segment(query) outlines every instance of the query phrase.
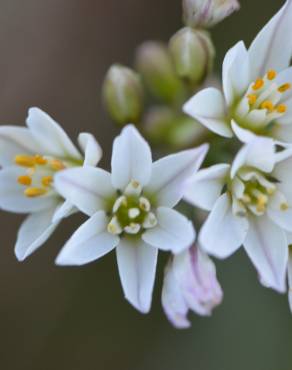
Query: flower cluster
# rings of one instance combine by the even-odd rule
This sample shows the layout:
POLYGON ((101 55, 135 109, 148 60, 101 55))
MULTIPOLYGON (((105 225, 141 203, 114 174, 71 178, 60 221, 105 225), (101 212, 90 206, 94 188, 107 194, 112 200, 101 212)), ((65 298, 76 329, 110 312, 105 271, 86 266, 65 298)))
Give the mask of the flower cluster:
POLYGON ((77 148, 60 126, 49 116, 38 108, 30 108, 26 122, 27 127, 0 126, 0 208, 5 211, 29 214, 21 226, 16 240, 15 253, 18 260, 23 261, 45 243, 63 219, 79 211, 89 217, 73 234, 60 251, 55 262, 60 266, 80 266, 94 261, 115 250, 118 269, 124 296, 139 312, 146 313, 150 311, 157 265, 158 251, 169 252, 170 256, 165 271, 162 292, 162 305, 169 320, 179 329, 191 326, 187 316, 190 310, 207 317, 222 300, 223 292, 217 279, 215 265, 209 255, 225 260, 242 246, 256 268, 261 284, 282 293, 287 292, 287 280, 290 288, 289 300, 292 311, 292 252, 288 250, 292 240, 292 70, 290 64, 292 53, 292 0, 287 0, 282 8, 262 30, 247 50, 242 40, 228 51, 223 63, 223 91, 214 87, 202 88, 213 64, 214 47, 207 29, 239 8, 238 0, 187 0, 183 1, 185 26, 170 39, 169 45, 149 42, 139 47, 136 58, 136 71, 119 65, 112 66, 106 76, 103 89, 105 102, 110 115, 123 128, 113 143, 110 172, 97 166, 103 153, 95 138, 89 133, 80 133, 77 148), (151 148, 148 142, 180 148, 175 154, 166 154, 163 158, 153 161, 151 148), (159 106, 144 107, 144 92, 159 100, 159 106), (209 212, 206 219, 199 218, 195 206, 209 212), (193 221, 202 225, 197 240, 193 221), (200 169, 209 151, 208 168, 200 169), (229 161, 218 163, 225 153, 229 161), (220 144, 220 137, 224 137, 223 150, 220 144))

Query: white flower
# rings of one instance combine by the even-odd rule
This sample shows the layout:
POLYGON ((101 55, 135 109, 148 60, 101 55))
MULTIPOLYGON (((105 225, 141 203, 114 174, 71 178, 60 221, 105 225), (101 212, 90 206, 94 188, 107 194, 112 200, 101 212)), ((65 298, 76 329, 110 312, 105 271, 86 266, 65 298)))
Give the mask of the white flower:
POLYGON ((286 291, 286 277, 288 257, 288 245, 287 232, 292 232, 292 150, 286 150, 276 154, 272 139, 258 137, 241 149, 231 166, 224 164, 205 169, 197 173, 190 182, 185 198, 189 202, 211 212, 200 233, 199 239, 201 245, 206 252, 220 258, 225 258, 231 255, 242 245, 259 273, 262 283, 281 292, 286 291))
POLYGON ((174 326, 178 328, 186 328, 190 327, 190 323, 187 317, 188 311, 192 310, 198 314, 203 316, 207 316, 211 315, 213 308, 221 303, 223 296, 222 290, 217 280, 215 266, 211 259, 201 249, 194 245, 189 249, 173 257, 169 262, 165 270, 165 274, 164 279, 162 295, 162 305, 167 316, 174 326))
MULTIPOLYGON (((226 137, 232 137, 235 133, 242 141, 246 141, 246 131, 259 135, 272 137, 280 141, 292 143, 292 67, 289 67, 292 54, 292 0, 288 0, 282 8, 270 21, 257 36, 248 51, 242 41, 237 44, 227 53, 223 63, 223 94, 215 88, 210 88, 202 90, 187 102, 184 107, 185 112, 199 121, 213 132, 226 137)), ((252 139, 254 135, 250 135, 248 139, 252 139)))
POLYGON ((196 149, 169 156, 157 161, 152 164, 151 151, 149 146, 134 127, 130 125, 123 129, 122 133, 114 141, 112 157, 112 174, 98 168, 78 168, 66 170, 57 174, 55 184, 58 190, 65 198, 90 217, 73 235, 64 247, 57 259, 57 265, 81 265, 94 261, 116 248, 117 259, 119 272, 125 296, 141 312, 149 312, 156 269, 158 249, 178 253, 191 245, 195 238, 195 234, 192 224, 183 215, 172 209, 182 198, 184 190, 184 184, 189 176, 198 169, 207 151, 206 145, 196 149))
POLYGON ((15 250, 17 258, 22 261, 31 254, 46 241, 56 228, 62 219, 74 211, 73 206, 56 192, 54 185, 55 174, 66 168, 83 165, 90 165, 95 166, 101 158, 101 149, 92 135, 85 133, 80 134, 78 140, 80 146, 84 153, 84 158, 76 148, 61 127, 50 117, 38 108, 30 108, 27 120, 27 128, 14 126, 0 126, 0 164, 2 168, 0 172, 0 208, 6 211, 18 213, 31 213, 21 225, 18 235, 15 250))

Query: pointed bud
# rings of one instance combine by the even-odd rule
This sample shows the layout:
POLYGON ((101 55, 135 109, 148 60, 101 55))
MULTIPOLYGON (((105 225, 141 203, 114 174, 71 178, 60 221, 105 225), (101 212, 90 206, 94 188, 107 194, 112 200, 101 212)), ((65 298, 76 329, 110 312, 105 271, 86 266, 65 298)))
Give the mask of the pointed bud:
POLYGON ((176 33, 170 40, 169 47, 177 73, 180 78, 184 79, 193 86, 202 82, 208 75, 212 68, 215 55, 215 50, 209 34, 208 32, 196 30, 186 27, 176 33))
POLYGON ((208 28, 213 26, 220 22, 227 17, 240 8, 239 0, 183 0, 183 7, 184 21, 187 26, 195 28, 208 28))
POLYGON ((126 67, 119 65, 113 65, 109 70, 105 78, 103 89, 103 95, 106 107, 112 119, 120 124, 133 123, 138 123, 141 117, 143 106, 143 89, 140 77, 136 72, 126 67))
POLYGON ((221 303, 223 295, 222 290, 217 280, 215 265, 209 257, 197 247, 193 246, 188 250, 174 257, 169 263, 165 271, 164 281, 162 295, 162 305, 167 316, 174 326, 178 328, 188 328, 190 323, 187 317, 188 311, 192 310, 198 314, 204 316, 209 316, 212 312, 213 308, 221 303))
POLYGON ((149 41, 143 44, 137 49, 136 56, 136 65, 137 69, 143 77, 145 84, 151 95, 158 99, 168 103, 177 100, 177 98, 182 96, 183 90, 183 86, 175 72, 172 60, 166 45, 162 43, 149 41))

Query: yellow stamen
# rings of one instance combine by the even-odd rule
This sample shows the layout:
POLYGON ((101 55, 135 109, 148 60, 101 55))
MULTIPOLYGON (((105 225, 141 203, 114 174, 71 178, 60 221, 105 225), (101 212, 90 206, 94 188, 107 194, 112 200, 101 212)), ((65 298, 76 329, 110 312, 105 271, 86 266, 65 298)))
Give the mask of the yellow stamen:
POLYGON ((257 210, 258 212, 262 212, 265 211, 268 200, 266 196, 264 195, 260 195, 259 197, 258 195, 257 202, 257 210))
POLYGON ((257 97, 255 94, 249 94, 247 97, 250 105, 252 105, 256 103, 257 97))
POLYGON ((243 202, 247 204, 250 203, 251 203, 252 200, 250 196, 246 194, 245 193, 242 199, 243 202))
POLYGON ((286 83, 284 84, 278 88, 278 90, 280 93, 284 93, 285 92, 291 88, 291 84, 290 83, 286 83))
POLYGON ((53 177, 51 176, 44 176, 41 181, 43 186, 48 187, 52 184, 53 180, 53 177))
POLYGON ((288 210, 289 206, 287 203, 283 203, 280 205, 280 209, 283 211, 284 211, 288 210))
POLYGON ((262 108, 260 109, 266 109, 270 112, 272 112, 274 110, 274 106, 272 102, 267 100, 268 101, 265 101, 262 103, 260 107, 262 108))
POLYGON ((25 155, 16 155, 15 158, 15 163, 20 166, 27 167, 33 167, 35 164, 35 158, 33 156, 25 155))
POLYGON ((24 176, 19 176, 17 180, 19 184, 27 186, 30 186, 32 181, 31 177, 26 175, 22 175, 24 176))
POLYGON ((43 156, 39 155, 35 155, 35 160, 36 164, 41 165, 46 165, 47 163, 47 161, 43 156))
POLYGON ((269 70, 267 74, 267 78, 270 80, 274 80, 276 78, 277 74, 275 70, 269 70))
POLYGON ((260 90, 264 85, 264 80, 260 78, 259 79, 258 78, 254 84, 253 83, 252 89, 256 91, 256 90, 260 90))
POLYGON ((277 106, 276 109, 278 113, 285 113, 287 110, 287 106, 283 104, 281 104, 277 106))
POLYGON ((29 188, 27 188, 24 192, 24 194, 28 197, 32 198, 41 196, 45 194, 46 194, 47 190, 43 188, 31 187, 29 188))
POLYGON ((65 169, 65 165, 62 162, 62 161, 55 159, 53 160, 51 160, 50 163, 52 169, 56 171, 59 171, 65 169))

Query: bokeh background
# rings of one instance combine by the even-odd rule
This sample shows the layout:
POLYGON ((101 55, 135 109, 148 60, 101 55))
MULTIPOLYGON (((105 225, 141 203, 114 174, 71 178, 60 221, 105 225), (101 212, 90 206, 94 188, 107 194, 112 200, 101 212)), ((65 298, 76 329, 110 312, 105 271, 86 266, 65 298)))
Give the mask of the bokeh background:
MULTIPOLYGON (((56 268, 53 261, 61 246, 83 219, 80 215, 67 220, 45 246, 24 263, 18 263, 14 257, 13 248, 16 234, 21 218, 12 214, 0 214, 0 370, 83 370, 87 369, 112 370, 173 370, 177 369, 192 370, 292 370, 292 318, 289 311, 286 297, 260 287, 256 274, 243 252, 239 252, 227 261, 217 263, 219 277, 225 292, 224 302, 209 320, 192 315, 193 328, 186 331, 174 330, 163 315, 160 303, 162 271, 165 258, 161 257, 152 312, 146 316, 139 315, 123 298, 113 253, 97 262, 82 268, 56 268)), ((94 132, 106 152, 101 166, 108 167, 112 140, 117 131, 104 112, 100 94, 103 77, 109 65, 116 61, 128 64, 132 62, 134 47, 148 39, 166 40, 181 26, 181 0, 0 0, 0 122, 4 124, 23 124, 29 106, 38 106, 50 113, 75 139, 81 130, 94 132)), ((282 4, 283 0, 241 0, 242 10, 215 28, 213 34, 217 49, 217 72, 227 49, 242 38, 248 43, 260 28, 282 4)))

